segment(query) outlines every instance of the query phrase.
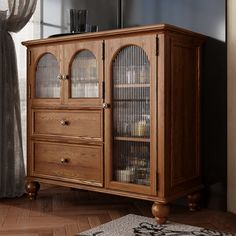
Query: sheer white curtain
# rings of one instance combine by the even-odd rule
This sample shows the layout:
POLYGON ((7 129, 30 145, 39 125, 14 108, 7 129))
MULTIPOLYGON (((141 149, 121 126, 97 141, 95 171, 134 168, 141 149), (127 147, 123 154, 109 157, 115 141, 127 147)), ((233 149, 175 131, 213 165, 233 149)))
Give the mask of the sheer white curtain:
POLYGON ((20 104, 16 57, 14 43, 10 34, 10 32, 17 32, 21 30, 29 20, 34 12, 37 0, 1 0, 0 5, 0 197, 13 197, 22 195, 24 192, 24 180, 25 172, 23 156, 21 129, 20 104))

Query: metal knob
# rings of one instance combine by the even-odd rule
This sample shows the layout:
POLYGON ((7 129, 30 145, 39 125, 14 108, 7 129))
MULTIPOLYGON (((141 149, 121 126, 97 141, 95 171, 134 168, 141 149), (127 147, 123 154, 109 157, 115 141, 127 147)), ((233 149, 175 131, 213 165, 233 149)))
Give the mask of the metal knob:
POLYGON ((60 73, 57 77, 57 79, 62 80, 63 78, 63 77, 60 73))
POLYGON ((60 158, 62 159, 60 160, 62 164, 68 163, 68 159, 64 158, 60 158))
POLYGON ((69 123, 67 120, 61 120, 60 123, 62 126, 66 126, 70 124, 69 123))
POLYGON ((60 74, 57 76, 57 79, 62 80, 67 80, 68 79, 68 75, 64 75, 60 74))
POLYGON ((103 105, 102 105, 104 109, 105 109, 109 108, 109 104, 107 103, 103 103, 103 105))
POLYGON ((68 79, 68 75, 62 75, 62 80, 67 80, 68 79))

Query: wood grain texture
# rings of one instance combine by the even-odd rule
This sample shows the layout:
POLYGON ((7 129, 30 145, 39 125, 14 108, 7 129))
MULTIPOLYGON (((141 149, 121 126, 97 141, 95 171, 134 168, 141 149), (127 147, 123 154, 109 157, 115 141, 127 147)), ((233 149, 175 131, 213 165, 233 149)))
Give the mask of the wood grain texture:
POLYGON ((170 208, 168 204, 164 204, 156 202, 155 202, 152 207, 152 213, 156 220, 158 224, 165 224, 169 215, 170 209, 170 208))
POLYGON ((33 176, 37 176, 45 178, 53 178, 63 180, 77 181, 80 183, 102 186, 103 184, 103 159, 102 148, 99 146, 73 145, 71 144, 62 144, 43 142, 33 142, 33 153, 35 153, 34 159, 33 176))
POLYGON ((201 60, 201 56, 199 48, 201 44, 196 39, 183 37, 182 35, 168 35, 167 41, 169 53, 167 57, 168 62, 166 66, 167 73, 166 78, 166 126, 168 129, 166 132, 167 138, 166 147, 169 151, 166 154, 166 168, 165 168, 167 176, 165 183, 166 191, 166 195, 174 195, 174 194, 194 186, 200 185, 201 181, 200 164, 200 72, 199 65, 201 60))
POLYGON ((102 106, 103 93, 102 88, 102 83, 104 79, 103 72, 102 48, 102 46, 103 40, 94 40, 88 39, 86 40, 78 41, 76 40, 63 44, 63 48, 61 52, 63 55, 63 73, 67 75, 69 79, 65 81, 64 86, 65 95, 64 98, 64 104, 65 104, 72 107, 79 104, 82 106, 92 106, 96 105, 98 106, 102 106), (97 76, 99 83, 99 94, 98 98, 72 98, 71 95, 71 80, 70 80, 72 73, 72 65, 73 61, 78 54, 79 53, 84 50, 87 50, 91 52, 94 56, 96 60, 97 70, 97 76))
POLYGON ((33 110, 33 116, 32 114, 33 124, 33 135, 53 135, 79 137, 84 137, 99 140, 97 141, 102 141, 103 134, 102 129, 103 122, 102 121, 102 111, 86 111, 78 110, 80 111, 54 110, 33 110))
MULTIPOLYGON (((131 199, 92 192, 59 187, 52 187, 44 185, 39 193, 37 201, 29 201, 26 196, 14 199, 1 199, 0 204, 0 236, 53 236, 58 235, 73 236, 77 233, 90 229, 93 226, 111 221, 130 213, 152 217, 151 210, 152 202, 131 199)), ((175 222, 199 226, 222 231, 236 233, 236 215, 229 213, 204 209, 198 212, 189 212, 185 207, 174 205, 170 214, 170 220, 175 222)))
POLYGON ((180 33, 187 36, 190 36, 201 39, 207 36, 205 36, 198 33, 193 32, 189 30, 183 29, 172 25, 166 24, 159 24, 157 25, 152 25, 137 27, 128 28, 113 30, 104 31, 104 32, 89 33, 77 35, 73 35, 64 37, 47 39, 36 40, 26 41, 22 43, 23 45, 28 46, 33 46, 38 44, 39 43, 43 45, 46 44, 54 44, 60 42, 65 42, 63 43, 73 40, 82 40, 104 38, 118 37, 121 35, 125 36, 136 35, 141 35, 144 33, 152 34, 153 33, 166 31, 167 32, 180 33))

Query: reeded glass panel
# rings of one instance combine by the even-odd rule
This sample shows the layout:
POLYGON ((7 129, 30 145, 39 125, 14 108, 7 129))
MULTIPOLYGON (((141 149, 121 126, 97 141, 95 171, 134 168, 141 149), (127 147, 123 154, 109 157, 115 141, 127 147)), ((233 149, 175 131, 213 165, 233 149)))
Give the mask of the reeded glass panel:
POLYGON ((99 83, 97 73, 97 62, 95 57, 93 53, 88 50, 83 50, 77 54, 72 64, 71 71, 71 97, 74 98, 85 98, 83 97, 90 98, 99 97, 99 83))
POLYGON ((143 185, 150 185, 150 104, 150 64, 148 58, 143 49, 137 46, 129 46, 122 49, 117 55, 113 62, 113 135, 113 178, 115 181, 131 183, 143 185))
POLYGON ((59 67, 56 57, 49 53, 45 53, 40 59, 37 66, 36 71, 36 85, 35 89, 36 97, 39 98, 59 98, 60 96, 60 80, 56 78, 59 74, 59 67))

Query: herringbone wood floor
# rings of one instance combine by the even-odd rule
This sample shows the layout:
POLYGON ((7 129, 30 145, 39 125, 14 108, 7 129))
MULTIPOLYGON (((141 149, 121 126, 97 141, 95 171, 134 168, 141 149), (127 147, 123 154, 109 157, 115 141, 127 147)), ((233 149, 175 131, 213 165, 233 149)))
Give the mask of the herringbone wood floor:
MULTIPOLYGON (((72 236, 76 233, 81 232, 125 215, 131 213, 152 217, 151 212, 151 202, 119 197, 91 192, 58 187, 52 187, 44 186, 44 190, 40 190, 39 195, 36 201, 31 201, 24 197, 17 199, 0 199, 0 236, 72 236)), ((230 213, 213 211, 202 209, 201 211, 192 213, 188 211, 186 207, 180 206, 171 206, 170 220, 177 222, 199 226, 230 232, 236 232, 236 216, 230 213)))

